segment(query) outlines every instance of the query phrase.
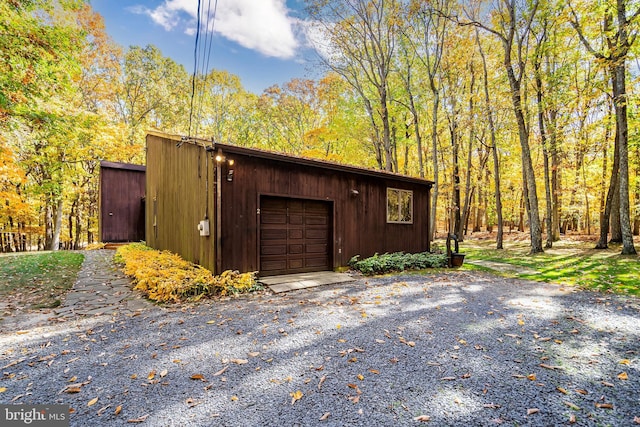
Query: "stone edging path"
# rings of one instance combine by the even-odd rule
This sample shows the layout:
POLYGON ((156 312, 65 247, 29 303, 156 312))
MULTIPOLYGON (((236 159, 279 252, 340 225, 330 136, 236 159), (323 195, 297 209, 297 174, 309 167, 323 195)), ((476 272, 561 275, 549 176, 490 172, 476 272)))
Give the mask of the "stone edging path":
POLYGON ((65 297, 61 306, 54 310, 55 316, 59 318, 72 318, 79 315, 88 316, 122 314, 131 315, 153 305, 133 291, 129 279, 118 269, 113 260, 114 251, 103 249, 82 252, 85 258, 73 287, 65 297))

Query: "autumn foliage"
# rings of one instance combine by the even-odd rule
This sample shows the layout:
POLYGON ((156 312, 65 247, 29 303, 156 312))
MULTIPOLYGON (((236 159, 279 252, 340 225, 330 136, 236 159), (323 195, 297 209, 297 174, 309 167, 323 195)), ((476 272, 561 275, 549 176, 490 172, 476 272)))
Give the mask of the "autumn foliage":
POLYGON ((133 243, 119 248, 116 252, 115 261, 123 265, 123 272, 128 276, 132 277, 135 284, 134 289, 141 291, 151 300, 164 303, 174 303, 187 300, 198 300, 204 297, 221 296, 250 292, 259 289, 254 273, 240 273, 236 271, 227 270, 217 276, 205 268, 182 259, 179 255, 166 251, 154 250, 140 243, 133 243))

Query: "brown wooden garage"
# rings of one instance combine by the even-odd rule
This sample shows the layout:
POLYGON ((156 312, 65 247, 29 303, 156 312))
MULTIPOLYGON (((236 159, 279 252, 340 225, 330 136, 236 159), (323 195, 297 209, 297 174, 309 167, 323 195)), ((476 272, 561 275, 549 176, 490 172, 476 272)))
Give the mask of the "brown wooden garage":
POLYGON ((327 270, 331 269, 330 255, 331 229, 331 203, 323 201, 262 196, 260 202, 260 272, 262 276, 298 273, 327 270))
POLYGON ((146 204, 146 242, 153 248, 172 251, 219 274, 225 270, 256 271, 263 276, 343 269, 356 254, 362 258, 385 252, 420 252, 429 250, 429 201, 432 182, 418 178, 313 159, 290 156, 279 153, 198 139, 151 132, 147 135, 146 204))

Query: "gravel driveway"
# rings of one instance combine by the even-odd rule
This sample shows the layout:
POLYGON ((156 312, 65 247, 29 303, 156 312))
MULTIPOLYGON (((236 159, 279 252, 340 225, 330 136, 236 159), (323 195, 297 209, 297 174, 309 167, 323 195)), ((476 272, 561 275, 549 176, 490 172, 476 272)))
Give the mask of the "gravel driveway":
POLYGON ((72 426, 119 426, 137 422, 145 426, 395 426, 409 425, 522 426, 632 426, 640 423, 640 308, 638 299, 587 292, 473 272, 453 271, 420 275, 400 275, 361 279, 350 284, 319 287, 280 295, 261 294, 196 305, 165 308, 152 306, 138 315, 103 316, 66 321, 44 328, 0 334, 0 364, 2 372, 0 403, 70 404, 72 426))

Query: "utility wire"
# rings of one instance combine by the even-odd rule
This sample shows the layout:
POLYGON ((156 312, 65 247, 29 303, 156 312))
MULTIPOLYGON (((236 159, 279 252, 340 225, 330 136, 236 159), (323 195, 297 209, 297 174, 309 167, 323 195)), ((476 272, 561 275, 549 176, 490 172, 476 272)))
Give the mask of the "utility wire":
POLYGON ((206 32, 202 49, 203 58, 201 62, 202 69, 201 70, 201 77, 198 107, 197 112, 196 134, 198 133, 198 129, 202 119, 202 111, 207 81, 207 74, 209 70, 209 65, 213 43, 216 16, 218 1, 215 0, 214 4, 213 13, 211 13, 211 0, 208 0, 206 16, 206 24, 205 28, 206 32))
POLYGON ((192 89, 190 103, 189 122, 189 126, 188 137, 191 138, 191 133, 193 113, 193 107, 196 90, 196 77, 198 69, 198 50, 199 44, 200 26, 200 22, 201 0, 198 0, 197 15, 197 23, 195 43, 194 52, 194 68, 192 76, 192 89))

